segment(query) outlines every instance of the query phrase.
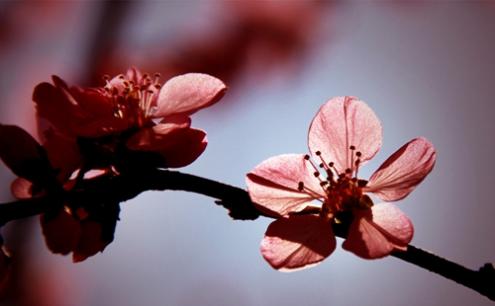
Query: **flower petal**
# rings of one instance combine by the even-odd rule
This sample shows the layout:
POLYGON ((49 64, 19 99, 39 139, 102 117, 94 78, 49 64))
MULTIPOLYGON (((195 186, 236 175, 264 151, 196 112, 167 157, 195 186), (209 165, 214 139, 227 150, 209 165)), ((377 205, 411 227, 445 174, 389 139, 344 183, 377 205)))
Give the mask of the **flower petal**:
POLYGON ((165 117, 161 120, 160 124, 165 125, 174 125, 178 128, 188 128, 191 126, 191 122, 192 122, 190 117, 186 115, 182 115, 178 114, 180 115, 174 115, 165 117))
POLYGON ((128 140, 127 145, 129 149, 139 151, 152 152, 160 154, 164 161, 164 167, 183 167, 195 161, 202 153, 205 150, 207 143, 206 133, 201 130, 189 128, 182 128, 182 124, 166 123, 168 124, 159 124, 151 128, 143 129, 139 131, 128 140))
POLYGON ((335 166, 340 173, 344 172, 346 168, 352 168, 352 160, 350 146, 354 146, 361 154, 360 160, 362 164, 373 157, 377 153, 381 146, 382 140, 382 128, 380 122, 372 110, 363 102, 354 97, 337 97, 331 99, 321 107, 311 123, 308 135, 308 146, 313 155, 319 150, 326 162, 334 162, 335 166))
POLYGON ((388 203, 381 203, 373 206, 371 209, 357 212, 355 218, 350 227, 348 236, 343 244, 343 248, 365 259, 371 259, 380 258, 388 255, 395 250, 405 250, 412 239, 414 231, 413 226, 408 217, 397 208, 394 204, 388 203))
POLYGON ((152 115, 155 117, 163 117, 178 114, 191 114, 202 108, 207 107, 217 102, 224 94, 226 90, 225 84, 220 80, 207 74, 195 73, 189 73, 172 78, 166 82, 160 91, 158 99, 156 112, 152 115))
POLYGON ((433 146, 427 139, 421 137, 412 140, 403 146, 386 160, 371 177, 364 191, 373 193, 385 201, 397 201, 407 196, 430 172, 434 167, 436 156, 436 152, 433 146))
POLYGON ((45 214, 41 216, 41 226, 47 247, 49 248, 51 252, 65 255, 74 250, 81 236, 81 226, 79 221, 62 208, 55 216, 49 216, 45 214))
POLYGON ((79 147, 75 139, 73 138, 66 137, 50 128, 43 133, 43 137, 45 140, 43 144, 51 164, 54 169, 58 171, 57 177, 60 182, 64 182, 67 181, 74 171, 81 167, 82 163, 82 158, 80 154, 79 147))
POLYGON ((54 75, 53 79, 56 86, 48 83, 42 83, 36 86, 33 95, 33 99, 36 104, 37 114, 40 117, 47 120, 59 132, 69 136, 98 137, 125 130, 130 126, 128 120, 115 116, 114 111, 115 111, 113 98, 105 93, 103 89, 74 87, 68 88, 64 81, 54 75))
POLYGON ((143 75, 140 70, 135 67, 131 67, 127 70, 126 75, 126 79, 130 81, 134 82, 134 84, 141 84, 141 83, 143 79, 143 75))
POLYGON ((23 200, 31 199, 33 196, 33 183, 25 179, 21 178, 16 178, 11 184, 11 192, 12 194, 16 199, 23 200))
POLYGON ((102 236, 102 228, 101 224, 95 221, 90 221, 86 220, 81 222, 81 236, 79 241, 76 247, 73 252, 73 262, 79 262, 83 261, 89 257, 94 255, 99 252, 102 252, 105 248, 107 244, 103 241, 102 236))
POLYGON ((269 158, 260 164, 247 175, 246 180, 249 194, 253 202, 255 202, 261 210, 267 209, 269 213, 281 215, 288 215, 289 213, 301 211, 314 199, 323 197, 323 191, 318 181, 313 174, 313 170, 302 154, 286 154, 269 158), (299 192, 298 188, 300 181, 304 184, 305 189, 299 192))
POLYGON ((68 132, 71 130, 73 117, 71 116, 75 111, 76 105, 72 104, 62 92, 61 93, 60 87, 56 87, 49 83, 41 83, 36 86, 33 93, 33 100, 35 103, 38 116, 47 120, 56 128, 62 132, 68 132))
POLYGON ((336 242, 330 223, 315 215, 305 215, 303 216, 291 216, 288 218, 282 218, 275 221, 270 224, 261 243, 261 252, 266 261, 275 269, 285 271, 292 271, 297 269, 308 268, 320 262, 331 254, 335 250, 336 242))
POLYGON ((127 130, 132 125, 128 117, 115 116, 115 102, 113 98, 108 95, 100 88, 85 88, 73 86, 67 94, 72 97, 77 104, 76 112, 74 115, 75 121, 73 122, 72 129, 77 136, 90 137, 98 137, 127 130))

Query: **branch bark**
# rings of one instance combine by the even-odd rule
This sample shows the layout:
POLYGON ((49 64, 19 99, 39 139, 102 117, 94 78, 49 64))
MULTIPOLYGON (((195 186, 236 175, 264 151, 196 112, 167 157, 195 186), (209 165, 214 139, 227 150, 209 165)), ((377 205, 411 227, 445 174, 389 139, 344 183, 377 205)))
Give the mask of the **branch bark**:
MULTIPOLYGON (((255 220, 260 216, 271 217, 258 211, 245 190, 240 188, 212 180, 188 174, 166 170, 150 170, 139 172, 134 172, 117 176, 93 179, 84 182, 83 188, 74 189, 66 193, 53 196, 41 196, 33 199, 0 204, 0 224, 4 224, 10 221, 37 215, 43 213, 61 201, 70 201, 74 199, 81 201, 98 201, 107 200, 123 202, 133 198, 142 192, 150 190, 182 190, 202 194, 216 199, 216 203, 226 208, 233 219, 240 220, 255 220)), ((492 264, 487 263, 478 270, 472 270, 409 244, 407 251, 395 251, 392 256, 428 270, 474 290, 495 302, 495 270, 492 264)), ((337 236, 345 238, 346 228, 341 225, 336 225, 334 229, 337 236)))

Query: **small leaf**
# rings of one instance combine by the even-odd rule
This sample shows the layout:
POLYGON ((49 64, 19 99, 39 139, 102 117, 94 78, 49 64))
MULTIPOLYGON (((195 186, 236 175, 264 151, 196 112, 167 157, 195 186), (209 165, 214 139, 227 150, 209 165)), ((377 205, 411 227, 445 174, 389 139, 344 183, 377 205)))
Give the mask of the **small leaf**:
POLYGON ((44 148, 28 133, 20 127, 12 125, 6 125, 0 124, 0 157, 6 165, 11 169, 13 173, 32 182, 37 185, 47 186, 54 183, 56 179, 44 148))

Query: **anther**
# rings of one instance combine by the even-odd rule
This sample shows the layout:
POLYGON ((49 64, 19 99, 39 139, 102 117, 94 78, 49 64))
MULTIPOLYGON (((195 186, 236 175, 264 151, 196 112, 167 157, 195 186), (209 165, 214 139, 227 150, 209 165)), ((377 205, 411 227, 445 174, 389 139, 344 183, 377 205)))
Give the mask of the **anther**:
POLYGON ((354 175, 357 179, 360 163, 361 161, 359 157, 358 158, 355 162, 355 173, 354 175))
POLYGON ((351 145, 350 148, 350 150, 355 150, 356 149, 354 145, 351 145))
POLYGON ((366 186, 368 182, 366 180, 358 179, 358 180, 357 182, 359 187, 364 187, 366 186))
POLYGON ((319 166, 321 168, 325 167, 324 166, 324 163, 320 163, 319 166))
POLYGON ((125 79, 125 76, 122 74, 121 74, 117 76, 119 77, 117 78, 121 79, 125 79))
POLYGON ((317 151, 314 153, 318 156, 322 155, 321 154, 321 151, 317 151))
POLYGON ((298 183, 298 190, 301 191, 304 189, 304 184, 302 181, 298 183))
POLYGON ((334 166, 334 162, 330 162, 329 165, 329 167, 333 167, 334 166))
POLYGON ((313 173, 315 177, 319 177, 320 173, 317 171, 316 171, 313 173))
POLYGON ((304 157, 305 160, 309 160, 310 158, 310 157, 307 153, 304 157))
POLYGON ((357 153, 356 151, 356 156, 358 157, 362 156, 362 154, 359 150, 357 153))
POLYGON ((347 168, 346 170, 345 168, 345 173, 349 174, 350 173, 353 171, 349 168, 347 168))

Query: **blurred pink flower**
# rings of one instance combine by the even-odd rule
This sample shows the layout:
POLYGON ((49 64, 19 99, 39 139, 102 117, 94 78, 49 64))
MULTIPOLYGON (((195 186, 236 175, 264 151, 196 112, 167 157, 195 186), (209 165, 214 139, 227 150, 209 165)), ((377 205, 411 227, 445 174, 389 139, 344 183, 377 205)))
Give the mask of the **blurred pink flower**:
POLYGON ((392 155, 374 172, 369 181, 358 179, 359 167, 372 158, 380 149, 382 141, 382 126, 374 113, 364 102, 352 97, 336 97, 324 104, 312 121, 308 135, 308 144, 311 155, 316 162, 311 160, 310 155, 294 154, 279 155, 264 161, 248 174, 246 178, 249 194, 260 210, 279 218, 270 224, 261 245, 261 253, 271 266, 280 270, 293 270, 311 266, 320 262, 332 253, 337 243, 332 228, 332 223, 343 223, 349 225, 347 237, 343 244, 343 248, 363 258, 370 259, 383 257, 395 250, 405 250, 413 235, 412 222, 392 203, 375 204, 365 192, 372 193, 384 201, 395 201, 406 197, 426 176, 434 166, 436 153, 431 143, 424 138, 416 138, 407 143, 392 155), (315 199, 321 203, 316 208, 312 203, 315 199))

